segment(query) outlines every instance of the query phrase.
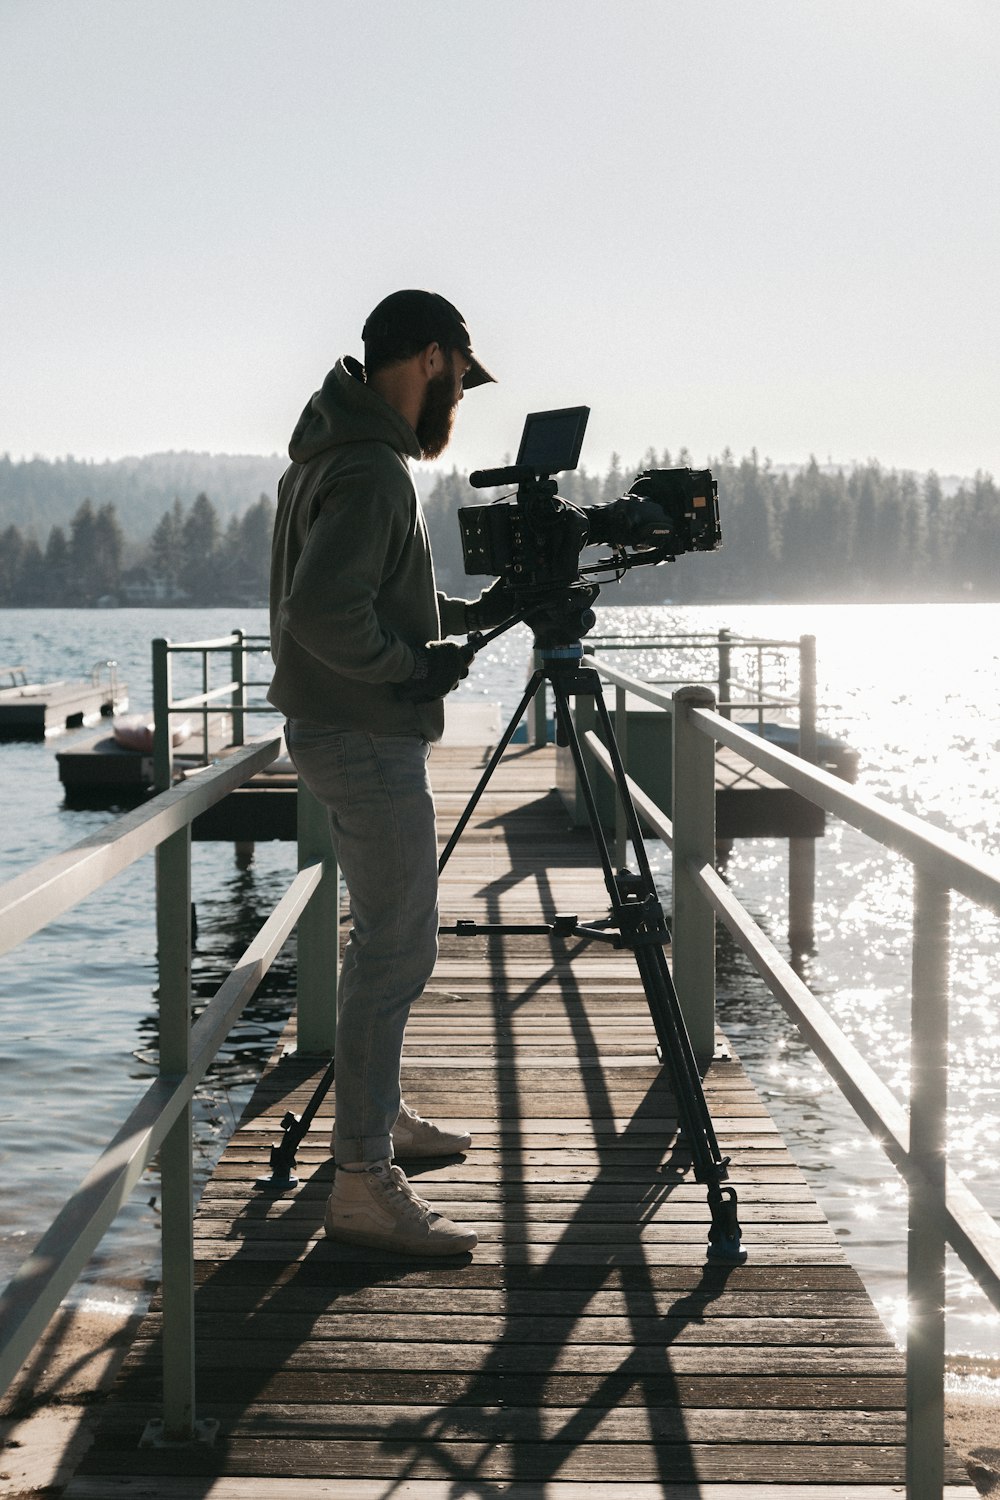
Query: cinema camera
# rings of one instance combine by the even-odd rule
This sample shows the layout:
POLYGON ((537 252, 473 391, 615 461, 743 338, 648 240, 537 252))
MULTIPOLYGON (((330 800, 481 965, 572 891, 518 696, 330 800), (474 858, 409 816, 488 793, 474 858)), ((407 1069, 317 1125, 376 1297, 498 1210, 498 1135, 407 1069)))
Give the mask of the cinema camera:
POLYGON ((618 578, 633 567, 675 560, 683 552, 717 550, 721 542, 716 482, 709 471, 686 468, 652 469, 639 473, 623 496, 608 505, 580 507, 558 496, 554 474, 577 468, 589 411, 585 406, 528 414, 515 465, 472 472, 468 480, 475 489, 517 485, 516 495, 485 505, 458 509, 465 573, 497 575, 512 590, 519 616, 532 626, 539 646, 559 645, 561 638, 577 639, 593 626, 592 605, 599 593, 599 581, 618 578), (594 545, 610 545, 612 557, 581 566, 582 549, 594 545))

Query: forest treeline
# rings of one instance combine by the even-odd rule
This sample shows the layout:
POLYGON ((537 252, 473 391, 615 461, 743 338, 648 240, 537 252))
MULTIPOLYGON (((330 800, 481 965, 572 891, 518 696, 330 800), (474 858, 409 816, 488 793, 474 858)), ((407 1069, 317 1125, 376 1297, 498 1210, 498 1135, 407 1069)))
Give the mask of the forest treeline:
MULTIPOLYGON (((718 553, 682 555, 675 564, 633 571, 615 594, 616 602, 804 601, 1000 599, 1000 537, 997 484, 981 473, 948 495, 934 473, 921 477, 886 470, 874 461, 845 471, 820 467, 814 459, 801 470, 777 470, 754 454, 737 462, 728 452, 710 465, 718 481, 723 545, 718 553)), ((266 604, 273 502, 266 493, 239 510, 228 490, 225 508, 203 491, 187 505, 174 497, 142 540, 125 534, 116 501, 81 498, 66 523, 53 523, 41 539, 34 525, 8 524, 0 532, 0 606, 127 604, 266 604)), ((456 511, 460 505, 484 503, 461 472, 440 473, 423 499, 441 588, 454 595, 473 596, 482 584, 464 574, 456 511)), ((691 465, 689 454, 649 451, 635 468, 625 470, 616 457, 605 475, 579 470, 559 476, 560 494, 582 505, 604 504, 622 494, 639 468, 691 465)))
POLYGON ((53 460, 44 458, 14 459, 7 453, 0 454, 0 534, 11 523, 43 542, 53 524, 65 527, 81 502, 88 496, 96 510, 112 504, 127 541, 141 544, 153 531, 164 511, 179 497, 186 509, 200 492, 210 496, 223 528, 259 494, 273 495, 288 457, 275 454, 270 456, 169 452, 95 462, 69 456, 53 460))
POLYGON ((53 524, 43 546, 31 531, 26 535, 14 524, 0 532, 0 606, 187 605, 262 604, 267 598, 270 539, 276 507, 266 494, 225 525, 211 499, 202 492, 186 509, 178 498, 164 512, 144 545, 128 542, 112 501, 95 508, 88 497, 81 502, 66 527, 53 524))

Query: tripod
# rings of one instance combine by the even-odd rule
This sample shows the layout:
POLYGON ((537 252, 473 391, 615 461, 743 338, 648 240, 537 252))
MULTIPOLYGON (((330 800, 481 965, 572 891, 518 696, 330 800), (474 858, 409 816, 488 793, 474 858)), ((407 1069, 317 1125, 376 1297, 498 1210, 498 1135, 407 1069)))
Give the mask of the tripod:
POLYGON ((461 936, 503 934, 580 936, 628 949, 634 954, 658 1042, 658 1056, 670 1071, 682 1133, 691 1151, 696 1181, 705 1185, 711 1217, 707 1259, 738 1265, 747 1259, 741 1246, 735 1189, 726 1183, 729 1158, 721 1156, 695 1057, 662 946, 671 940, 645 852, 642 834, 598 672, 582 666, 583 646, 577 641, 541 649, 542 664, 535 671, 439 859, 439 873, 444 869, 527 708, 546 682, 551 684, 555 701, 558 743, 570 749, 602 867, 611 906, 610 919, 601 925, 580 923, 575 915, 557 915, 552 923, 533 925, 481 924, 466 919, 440 931, 461 936), (637 872, 614 869, 570 706, 571 697, 593 697, 613 768, 615 784, 624 809, 637 872))

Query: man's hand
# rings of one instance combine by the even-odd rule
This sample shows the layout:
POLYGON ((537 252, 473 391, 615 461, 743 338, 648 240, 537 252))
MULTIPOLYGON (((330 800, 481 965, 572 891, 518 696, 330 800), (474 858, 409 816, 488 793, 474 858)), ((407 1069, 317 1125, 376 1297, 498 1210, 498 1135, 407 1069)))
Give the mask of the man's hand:
POLYGON ((478 599, 466 605, 466 628, 470 631, 482 631, 503 623, 517 612, 513 592, 502 580, 497 579, 495 583, 483 592, 478 599))
POLYGON ((395 686, 395 696, 399 699, 416 704, 428 703, 443 697, 457 686, 458 682, 468 675, 470 657, 468 649, 447 641, 433 641, 422 647, 413 647, 416 662, 414 671, 410 678, 395 686))

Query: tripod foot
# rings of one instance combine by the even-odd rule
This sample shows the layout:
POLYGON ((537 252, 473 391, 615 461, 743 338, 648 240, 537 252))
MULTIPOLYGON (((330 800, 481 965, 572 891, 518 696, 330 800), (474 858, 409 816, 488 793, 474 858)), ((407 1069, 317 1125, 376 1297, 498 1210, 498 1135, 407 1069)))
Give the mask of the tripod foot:
POLYGON ((271 1175, 256 1178, 255 1186, 260 1189, 281 1192, 297 1185, 299 1180, 292 1171, 296 1164, 295 1153, 304 1132, 301 1128, 302 1121, 291 1112, 287 1112, 280 1123, 284 1133, 281 1143, 270 1148, 270 1159, 271 1175))
POLYGON ((748 1252, 741 1247, 741 1232, 737 1214, 737 1202, 735 1190, 731 1187, 709 1189, 709 1201, 712 1217, 707 1254, 707 1260, 714 1263, 741 1264, 746 1262, 748 1252))

